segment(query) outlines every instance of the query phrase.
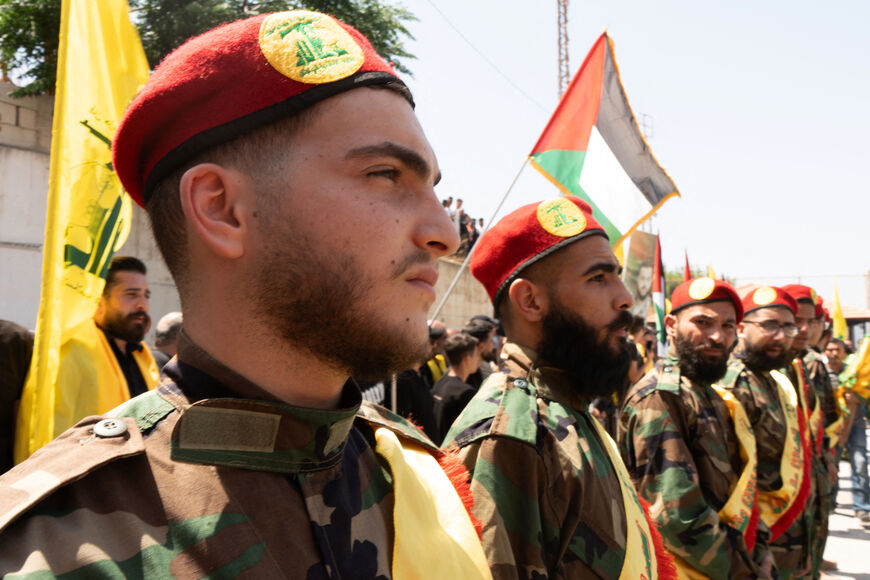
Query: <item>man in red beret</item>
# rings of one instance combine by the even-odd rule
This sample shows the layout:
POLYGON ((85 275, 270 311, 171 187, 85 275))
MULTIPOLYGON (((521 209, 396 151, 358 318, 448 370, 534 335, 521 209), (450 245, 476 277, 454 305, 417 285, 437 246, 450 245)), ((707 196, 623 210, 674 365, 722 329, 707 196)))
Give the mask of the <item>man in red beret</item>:
POLYGON ((594 219, 589 205, 576 197, 563 197, 521 207, 501 220, 480 238, 469 266, 487 290, 508 339, 501 354, 502 371, 491 374, 448 432, 446 450, 455 450, 472 474, 471 485, 475 515, 483 524, 483 542, 494 578, 660 578, 662 568, 673 570, 671 560, 660 547, 660 538, 642 508, 614 443, 586 408, 595 395, 609 395, 625 384, 630 359, 626 338, 632 300, 620 278, 620 267, 602 226, 594 219))
POLYGON ((824 361, 816 346, 824 329, 824 312, 820 298, 813 288, 800 284, 791 284, 783 287, 796 301, 798 308, 795 322, 799 330, 793 341, 791 351, 794 358, 786 373, 794 385, 800 384, 797 375, 798 367, 802 365, 803 378, 810 388, 807 399, 812 406, 809 410, 809 420, 814 452, 813 527, 813 555, 814 577, 818 577, 819 571, 823 568, 829 570, 836 569, 836 563, 822 560, 828 533, 828 521, 832 505, 832 495, 838 472, 837 461, 831 450, 838 439, 840 425, 837 400, 824 361))
POLYGON ((756 441, 758 468, 758 491, 760 519, 770 530, 770 550, 781 578, 804 578, 811 574, 810 519, 804 512, 812 488, 811 451, 801 395, 781 371, 791 360, 791 344, 798 331, 795 321, 797 305, 793 298, 781 288, 769 286, 752 286, 743 297, 744 320, 737 327, 739 340, 721 385, 737 398, 747 413, 756 441))
POLYGON ((630 389, 620 416, 619 443, 625 461, 640 496, 649 503, 664 540, 678 567, 689 577, 702 576, 713 579, 770 578, 772 561, 767 545, 768 529, 758 529, 758 509, 754 495, 756 480, 755 441, 743 408, 730 393, 714 386, 726 373, 729 355, 737 340, 737 324, 742 320, 743 306, 738 294, 727 282, 699 277, 678 285, 671 298, 671 311, 664 319, 670 346, 667 358, 630 389), (735 431, 735 422, 743 428, 735 431))
POLYGON ((419 430, 386 410, 362 402, 359 388, 349 377, 381 377, 427 355, 427 310, 435 299, 436 259, 455 251, 459 239, 433 191, 440 176, 436 159, 415 116, 408 89, 359 32, 327 15, 293 10, 234 22, 191 40, 165 59, 127 110, 113 143, 114 165, 126 190, 148 211, 158 245, 177 284, 185 319, 175 361, 166 365, 160 388, 114 410, 109 417, 88 417, 0 480, 0 575, 166 578, 238 577, 261 578, 486 578, 490 575, 472 518, 438 461, 445 458, 419 430))

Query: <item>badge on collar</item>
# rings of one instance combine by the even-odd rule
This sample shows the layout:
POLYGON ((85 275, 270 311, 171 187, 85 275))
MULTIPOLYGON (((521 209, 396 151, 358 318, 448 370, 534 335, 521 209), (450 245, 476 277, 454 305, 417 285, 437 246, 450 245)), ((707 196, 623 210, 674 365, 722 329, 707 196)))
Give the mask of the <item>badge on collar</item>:
POLYGON ((304 10, 297 10, 272 14, 262 22, 259 37, 259 45, 268 62, 282 74, 296 81, 308 84, 322 84, 336 81, 354 74, 362 65, 365 59, 362 48, 340 24, 329 16, 304 10))

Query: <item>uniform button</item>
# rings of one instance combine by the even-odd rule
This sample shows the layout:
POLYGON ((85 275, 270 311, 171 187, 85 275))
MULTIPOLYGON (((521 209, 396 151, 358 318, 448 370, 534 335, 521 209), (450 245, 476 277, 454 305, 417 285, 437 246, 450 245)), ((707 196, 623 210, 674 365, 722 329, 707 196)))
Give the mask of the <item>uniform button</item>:
POLYGON ((515 379, 514 382, 514 386, 518 388, 523 388, 527 386, 527 382, 523 379, 515 379))
POLYGON ((123 420, 117 419, 108 419, 100 421, 94 425, 94 432, 97 436, 107 438, 120 436, 127 432, 127 424, 123 420))

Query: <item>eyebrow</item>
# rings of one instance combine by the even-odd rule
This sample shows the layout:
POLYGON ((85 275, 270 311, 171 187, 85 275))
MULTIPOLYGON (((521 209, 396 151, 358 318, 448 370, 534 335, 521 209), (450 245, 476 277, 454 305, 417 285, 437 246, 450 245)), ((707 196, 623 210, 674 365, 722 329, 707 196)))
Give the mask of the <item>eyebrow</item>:
MULTIPOLYGON (((384 142, 379 144, 361 147, 352 149, 346 154, 345 159, 358 159, 370 157, 389 156, 399 160, 422 179, 428 178, 432 173, 432 168, 428 162, 418 153, 412 149, 390 142, 384 142)), ((437 185, 441 179, 441 172, 439 171, 434 177, 433 185, 437 185)))
POLYGON ((617 265, 610 262, 599 262, 592 265, 584 272, 583 276, 589 275, 594 272, 601 271, 607 273, 621 273, 622 267, 617 265))

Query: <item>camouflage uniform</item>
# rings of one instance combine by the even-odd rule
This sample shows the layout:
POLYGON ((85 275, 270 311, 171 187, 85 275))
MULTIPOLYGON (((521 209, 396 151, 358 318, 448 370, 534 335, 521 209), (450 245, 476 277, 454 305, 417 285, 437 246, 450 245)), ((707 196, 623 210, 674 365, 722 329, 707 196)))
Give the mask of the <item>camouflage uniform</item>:
MULTIPOLYGON (((799 359, 804 367, 804 375, 809 387, 810 409, 819 404, 822 422, 821 431, 813 432, 813 504, 807 504, 812 506, 813 520, 812 541, 813 577, 818 579, 828 533, 828 521, 832 505, 833 486, 829 476, 829 469, 836 468, 835 458, 829 450, 829 443, 824 429, 837 419, 834 395, 824 362, 819 354, 812 350, 808 350, 799 359), (821 438, 821 451, 818 443, 816 438, 821 438)), ((798 384, 792 367, 788 367, 788 375, 793 384, 798 384)))
POLYGON ((0 575, 46 577, 45 569, 74 578, 140 577, 163 578, 239 577, 244 578, 390 578, 394 537, 392 479, 383 459, 375 454, 373 429, 385 425, 403 438, 433 448, 419 430, 383 409, 362 403, 358 388, 346 385, 338 410, 319 410, 286 405, 224 366, 182 337, 178 359, 168 364, 160 387, 125 404, 114 413, 128 429, 116 438, 94 435, 99 417, 89 417, 0 479, 0 550, 0 575))
POLYGON ((667 549, 707 576, 714 579, 755 578, 760 574, 759 563, 768 554, 765 528, 758 534, 753 554, 749 553, 742 533, 719 520, 719 512, 727 502, 743 468, 733 422, 726 404, 711 386, 694 383, 681 374, 678 358, 668 357, 661 368, 653 370, 630 389, 620 417, 619 442, 623 457, 640 495, 650 504, 652 516, 657 520, 667 549))
MULTIPOLYGON (((742 359, 742 348, 738 347, 732 355, 727 372, 721 384, 732 392, 744 407, 755 434, 758 457, 758 488, 761 492, 779 490, 783 485, 780 470, 781 458, 784 450, 787 427, 785 416, 780 406, 776 383, 768 372, 755 372, 746 367, 742 359)), ((780 576, 784 580, 796 577, 795 572, 806 569, 811 553, 810 544, 812 517, 806 509, 783 534, 770 542, 769 547, 780 576)))
POLYGON ((453 425, 446 438, 448 451, 458 448, 461 460, 472 474, 471 487, 475 502, 473 513, 483 524, 483 542, 494 578, 618 578, 626 555, 626 522, 619 480, 593 426, 594 419, 588 414, 575 378, 555 368, 536 365, 537 355, 531 350, 507 341, 502 352, 502 372, 491 375, 453 425))

